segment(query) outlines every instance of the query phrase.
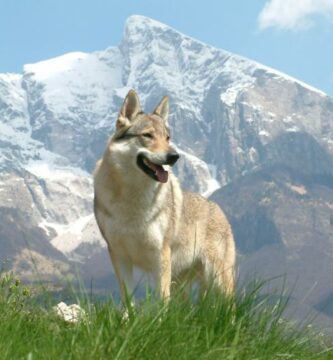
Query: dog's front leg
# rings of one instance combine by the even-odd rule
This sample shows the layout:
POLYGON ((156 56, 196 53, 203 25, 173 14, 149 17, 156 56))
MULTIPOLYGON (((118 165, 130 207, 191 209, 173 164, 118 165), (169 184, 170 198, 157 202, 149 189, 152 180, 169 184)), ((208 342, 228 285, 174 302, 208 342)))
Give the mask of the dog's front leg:
POLYGON ((128 299, 132 297, 133 293, 133 266, 130 260, 123 257, 118 254, 115 254, 110 248, 109 250, 111 259, 115 272, 118 282, 120 290, 121 299, 124 305, 126 304, 128 299))
POLYGON ((159 264, 159 290, 161 298, 165 300, 168 300, 170 296, 171 280, 171 250, 169 245, 168 244, 164 244, 162 249, 160 253, 159 264))

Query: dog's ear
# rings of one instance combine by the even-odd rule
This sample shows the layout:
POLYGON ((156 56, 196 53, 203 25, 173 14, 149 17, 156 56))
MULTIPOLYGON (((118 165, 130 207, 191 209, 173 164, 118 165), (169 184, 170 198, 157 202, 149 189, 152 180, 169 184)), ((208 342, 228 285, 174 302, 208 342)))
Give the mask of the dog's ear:
POLYGON ((116 125, 116 129, 119 130, 125 128, 127 128, 131 123, 139 112, 141 112, 141 107, 138 96, 134 90, 130 90, 127 95, 124 101, 118 117, 116 125))
POLYGON ((166 123, 168 122, 169 110, 169 100, 168 96, 164 96, 159 104, 158 104, 153 113, 161 117, 166 123))

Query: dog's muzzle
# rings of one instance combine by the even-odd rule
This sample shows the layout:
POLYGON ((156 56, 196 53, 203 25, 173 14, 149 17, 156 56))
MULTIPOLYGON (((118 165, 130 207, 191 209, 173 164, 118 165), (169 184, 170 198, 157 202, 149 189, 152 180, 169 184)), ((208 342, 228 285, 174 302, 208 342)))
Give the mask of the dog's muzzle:
POLYGON ((179 158, 181 156, 175 151, 171 151, 165 154, 156 154, 148 152, 142 152, 138 155, 137 159, 137 163, 138 167, 150 177, 156 181, 163 183, 166 183, 168 180, 168 172, 163 167, 163 165, 168 165, 173 166, 179 158))

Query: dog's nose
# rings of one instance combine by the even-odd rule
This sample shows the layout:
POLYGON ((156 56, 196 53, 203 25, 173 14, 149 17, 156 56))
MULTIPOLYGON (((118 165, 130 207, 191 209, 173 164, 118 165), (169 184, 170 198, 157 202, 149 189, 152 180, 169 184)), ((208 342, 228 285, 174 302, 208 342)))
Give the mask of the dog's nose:
POLYGON ((174 165, 179 158, 181 156, 176 152, 171 152, 167 154, 167 164, 172 166, 173 165, 174 165))

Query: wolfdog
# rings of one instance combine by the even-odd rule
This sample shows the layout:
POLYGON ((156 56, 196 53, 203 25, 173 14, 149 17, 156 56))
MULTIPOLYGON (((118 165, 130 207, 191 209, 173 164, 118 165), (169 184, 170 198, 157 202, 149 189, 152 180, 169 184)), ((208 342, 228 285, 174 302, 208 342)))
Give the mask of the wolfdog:
POLYGON ((148 114, 142 111, 138 97, 134 90, 129 90, 120 111, 113 134, 109 140, 102 158, 97 163, 94 175, 94 212, 101 233, 106 241, 123 300, 133 289, 133 265, 152 275, 156 283, 156 289, 164 300, 170 297, 171 283, 177 285, 190 273, 192 280, 197 280, 201 290, 205 291, 210 281, 220 290, 232 295, 234 288, 235 247, 231 226, 223 212, 217 205, 194 193, 182 191, 177 178, 171 173, 170 168, 179 158, 177 151, 170 143, 170 130, 168 125, 169 101, 167 96, 163 97, 153 112, 148 114))

